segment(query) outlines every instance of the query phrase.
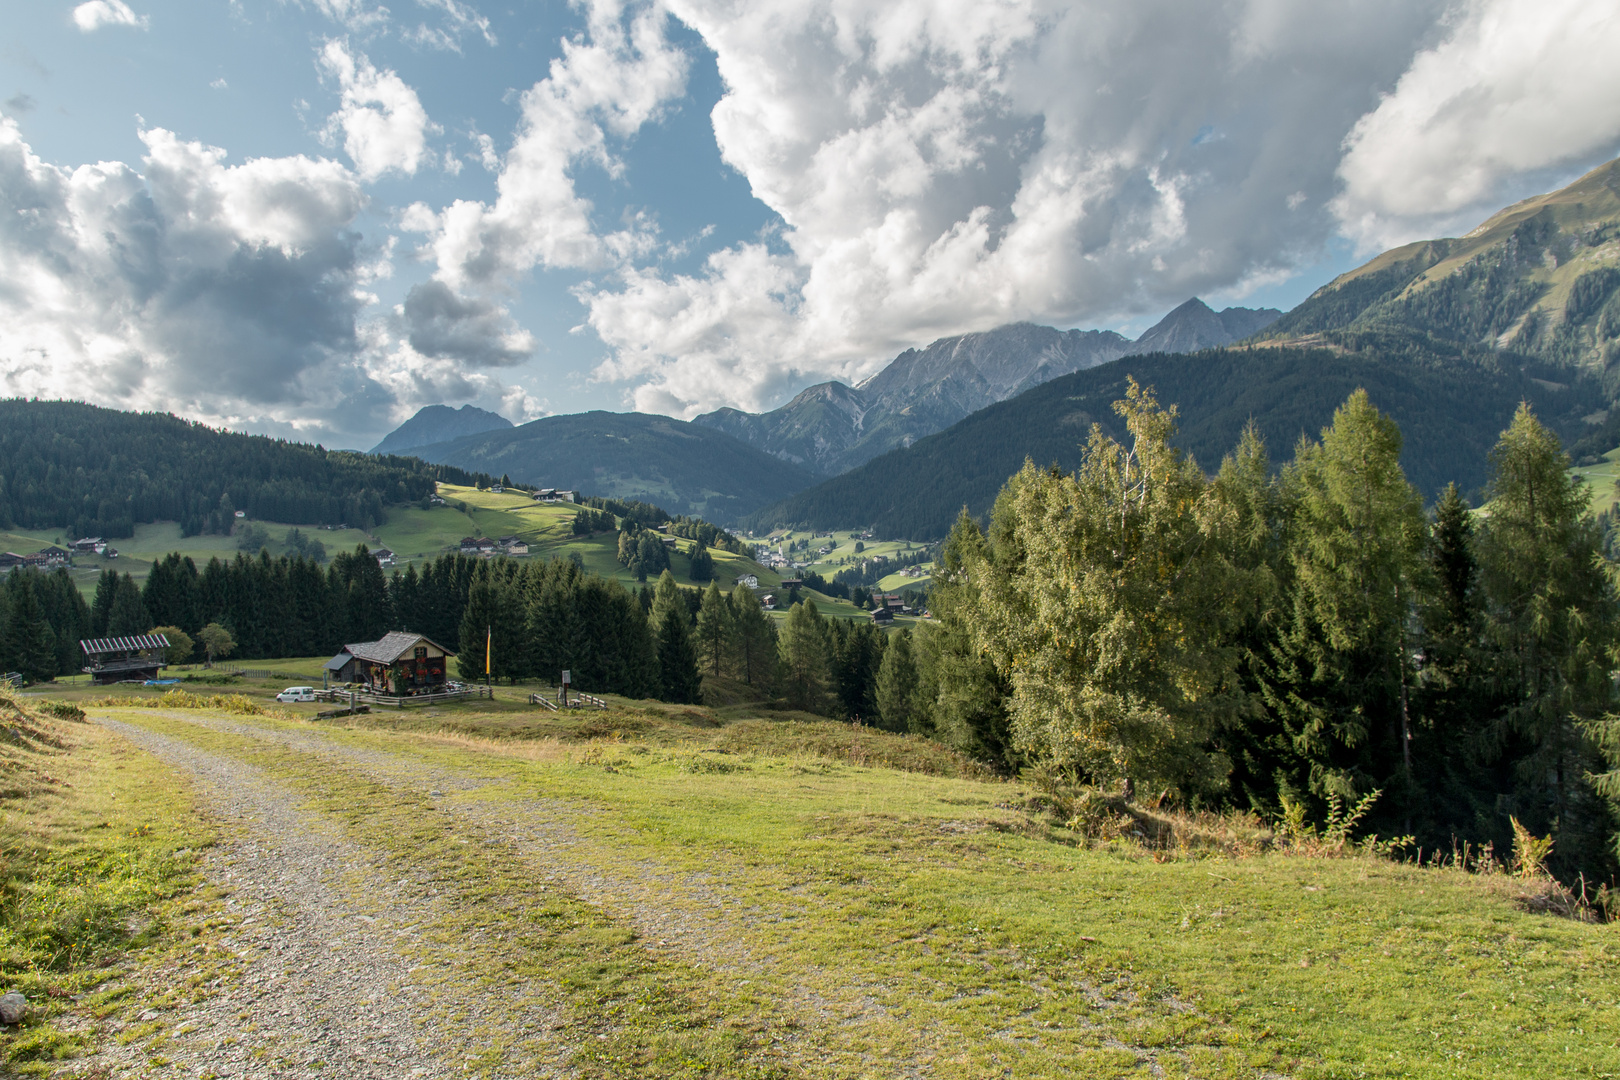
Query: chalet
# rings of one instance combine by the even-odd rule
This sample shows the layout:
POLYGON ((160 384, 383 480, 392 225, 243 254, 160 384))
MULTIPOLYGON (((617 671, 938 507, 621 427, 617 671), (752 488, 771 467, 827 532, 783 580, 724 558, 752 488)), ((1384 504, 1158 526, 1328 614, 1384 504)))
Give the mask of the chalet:
POLYGON ((76 553, 88 553, 101 554, 107 545, 106 539, 98 537, 86 537, 75 540, 70 544, 70 548, 76 553))
POLYGON ((556 490, 552 488, 539 488, 534 492, 533 497, 536 501, 555 501, 556 490))
POLYGON ((499 549, 510 556, 525 556, 529 554, 529 547, 526 542, 514 535, 500 538, 497 542, 499 549))
POLYGON ((892 611, 902 611, 905 605, 902 597, 895 594, 884 594, 881 598, 884 607, 892 611))
POLYGON ((802 588, 803 584, 802 579, 794 578, 783 578, 780 583, 780 587, 787 590, 802 588))
POLYGON ((37 553, 45 559, 46 565, 52 567, 69 565, 71 553, 64 549, 53 545, 43 549, 37 553))
POLYGON ((105 546, 100 553, 106 558, 111 559, 115 559, 119 557, 118 550, 110 546, 105 546))
POLYGON ((504 486, 500 484, 495 484, 490 489, 491 492, 497 494, 503 494, 505 490, 504 486))
POLYGON ((441 496, 437 494, 431 494, 426 497, 430 505, 439 506, 443 506, 447 505, 445 499, 441 496))
POLYGON ((766 610, 774 610, 776 606, 776 598, 774 594, 767 594, 760 597, 761 606, 766 610))
POLYGON ((894 622, 895 612, 885 607, 870 612, 873 623, 886 625, 894 622))
POLYGON ((734 579, 734 585, 743 585, 751 589, 756 589, 759 585, 758 576, 750 574, 745 574, 734 579))
POLYGON ((676 537, 672 536, 662 536, 658 538, 662 544, 672 549, 678 547, 678 541, 676 537))
POLYGON ((125 681, 143 681, 154 679, 165 665, 165 651, 170 647, 166 638, 162 633, 102 639, 82 639, 80 643, 86 665, 81 670, 91 675, 92 683, 107 684, 125 681))
POLYGON ((380 567, 386 568, 394 566, 396 558, 395 553, 391 550, 384 547, 380 547, 370 552, 378 562, 380 567))
POLYGON ((421 634, 397 631, 388 633, 378 641, 345 645, 341 651, 325 664, 325 671, 336 681, 363 684, 373 692, 402 697, 442 690, 447 679, 448 663, 456 655, 421 634))
POLYGON ((468 537, 461 540, 459 546, 459 552, 464 555, 491 557, 496 553, 497 545, 496 541, 485 538, 478 538, 468 537))

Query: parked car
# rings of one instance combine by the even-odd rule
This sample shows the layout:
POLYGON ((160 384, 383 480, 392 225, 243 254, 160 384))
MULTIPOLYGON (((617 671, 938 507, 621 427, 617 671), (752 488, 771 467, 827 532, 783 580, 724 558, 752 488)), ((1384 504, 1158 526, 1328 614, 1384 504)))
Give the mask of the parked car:
POLYGON ((282 702, 312 702, 317 700, 315 688, 311 686, 296 686, 287 688, 280 693, 276 695, 276 700, 282 702))

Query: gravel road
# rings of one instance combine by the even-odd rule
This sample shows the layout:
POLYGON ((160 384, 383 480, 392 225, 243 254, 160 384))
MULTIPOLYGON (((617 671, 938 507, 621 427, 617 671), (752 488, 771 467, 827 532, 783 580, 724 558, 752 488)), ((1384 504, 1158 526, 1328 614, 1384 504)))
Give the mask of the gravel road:
MULTIPOLYGON (((579 1038, 597 1037, 572 1025, 556 990, 543 977, 480 979, 458 960, 462 945, 430 930, 446 904, 430 876, 400 875, 384 854, 358 847, 334 821, 303 807, 308 797, 242 759, 104 716, 99 721, 171 766, 194 787, 204 811, 225 826, 226 839, 203 860, 204 877, 227 892, 221 921, 229 925, 209 950, 221 972, 195 998, 106 1025, 98 1052, 69 1066, 68 1074, 97 1076, 159 1075, 244 1078, 299 1076, 405 1078, 467 1075, 475 1060, 491 1075, 564 1075, 579 1038), (506 1048, 492 1061, 479 1059, 479 1046, 492 1042, 506 1048)), ((323 733, 177 710, 150 714, 253 743, 281 746, 311 760, 311 772, 330 764, 425 802, 447 836, 522 859, 540 893, 554 889, 635 930, 637 942, 653 955, 747 979, 770 965, 772 932, 788 932, 736 900, 714 877, 655 865, 605 866, 575 826, 591 808, 559 800, 475 797, 506 780, 346 744, 323 733), (764 956, 752 953, 737 931, 746 928, 764 956)), ((851 985, 847 1002, 788 990, 778 1012, 791 1018, 770 1041, 787 1073, 813 1063, 829 1028, 841 1031, 882 1011, 862 987, 851 985)), ((186 978, 190 955, 146 977, 149 989, 186 978)))
MULTIPOLYGON (((459 971, 423 945, 418 929, 442 903, 424 883, 385 874, 384 860, 344 840, 330 821, 295 808, 300 798, 249 764, 116 720, 101 721, 191 779, 206 811, 226 825, 229 838, 205 859, 204 876, 227 890, 224 917, 230 926, 215 947, 239 961, 195 1002, 142 1013, 94 1056, 75 1063, 74 1072, 116 1076, 149 1073, 155 1055, 180 1075, 253 1078, 307 1075, 385 1080, 463 1074, 458 1062, 466 1057, 465 1027, 442 1024, 447 1002, 478 1002, 486 991, 463 984, 459 971)), ((535 1007, 544 993, 521 985, 508 989, 522 1007, 478 1010, 492 1015, 528 1015, 531 1030, 517 1034, 541 1038, 555 1024, 555 1010, 535 1007)), ((152 982, 183 975, 183 960, 152 982)))

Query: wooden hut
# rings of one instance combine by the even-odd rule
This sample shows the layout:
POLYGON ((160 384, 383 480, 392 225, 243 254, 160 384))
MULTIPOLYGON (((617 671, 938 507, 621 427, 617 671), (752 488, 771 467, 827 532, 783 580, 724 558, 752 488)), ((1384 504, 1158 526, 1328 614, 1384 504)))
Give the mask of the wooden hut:
POLYGON ((421 634, 395 631, 376 641, 347 645, 324 666, 331 678, 339 682, 363 684, 376 693, 393 696, 405 696, 442 690, 448 678, 448 663, 456 655, 421 634))
POLYGON ((86 663, 82 670, 90 675, 95 684, 106 684, 124 681, 143 681, 154 679, 165 665, 165 651, 170 647, 166 637, 160 633, 101 639, 83 639, 79 642, 86 663))

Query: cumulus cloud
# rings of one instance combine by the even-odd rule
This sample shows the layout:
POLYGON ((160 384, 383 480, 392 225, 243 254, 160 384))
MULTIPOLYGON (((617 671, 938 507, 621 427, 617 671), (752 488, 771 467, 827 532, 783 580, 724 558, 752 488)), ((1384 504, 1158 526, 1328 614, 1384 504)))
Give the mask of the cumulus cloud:
POLYGON ((443 282, 431 280, 412 287, 398 313, 406 326, 410 346, 420 355, 441 359, 454 359, 475 367, 505 366, 521 362, 532 354, 535 346, 532 335, 521 329, 504 309, 486 300, 458 296, 443 282))
POLYGON ((624 227, 604 235, 592 223, 593 205, 576 190, 573 170, 586 165, 620 176, 624 165, 609 149, 609 137, 626 138, 657 117, 667 101, 683 92, 689 59, 665 38, 666 14, 646 4, 626 11, 614 0, 597 0, 588 7, 588 32, 562 44, 562 55, 551 63, 548 75, 521 96, 522 119, 511 149, 501 160, 488 136, 477 135, 483 165, 499 168, 495 202, 459 200, 437 214, 415 206, 406 213, 406 226, 428 234, 428 248, 436 264, 434 289, 417 308, 408 303, 403 313, 413 342, 423 340, 460 355, 485 357, 480 363, 502 363, 534 344, 514 336, 508 313, 499 300, 532 268, 608 269, 651 251, 656 242, 652 225, 634 215, 624 227), (476 336, 494 333, 482 350, 472 345, 476 336))
POLYGON ((137 15, 123 0, 90 0, 73 8, 72 18, 82 32, 91 32, 105 25, 121 25, 146 29, 149 18, 137 15))
POLYGON ((1347 229, 1366 248, 1379 248, 1464 227, 1495 208, 1510 194, 1506 184, 1525 174, 1612 153, 1620 137, 1620 22, 1612 6, 1573 0, 1477 0, 1459 10, 1444 41, 1419 53, 1388 96, 1353 126, 1340 172, 1346 186, 1335 206, 1347 229))
POLYGON ((428 154, 426 136, 439 130, 430 120, 415 91, 392 70, 379 70, 363 55, 352 54, 345 40, 328 40, 318 55, 321 69, 339 82, 341 93, 341 107, 328 118, 323 136, 333 145, 341 131, 343 146, 363 180, 371 181, 391 170, 413 175, 428 154))
MULTIPOLYGON (((0 394, 76 398, 120 407, 168 409, 211 421, 330 441, 335 433, 381 429, 416 403, 418 389, 445 385, 442 360, 416 354, 362 315, 364 285, 391 272, 386 249, 364 249, 352 228, 366 201, 358 178, 338 162, 305 157, 259 158, 228 166, 224 152, 156 127, 139 132, 146 147, 141 173, 117 161, 66 169, 41 160, 24 141, 14 120, 0 118, 0 394)), ((487 377, 462 382, 480 401, 505 402, 510 389, 487 377)))
POLYGON ((617 275, 577 290, 591 326, 614 352, 597 377, 633 383, 636 406, 687 415, 723 403, 759 409, 811 376, 860 379, 909 344, 1025 318, 1062 323, 1106 321, 1260 275, 1281 273, 1316 254, 1337 223, 1330 210, 1344 135, 1408 66, 1415 44, 1441 11, 1439 0, 1355 0, 1327 8, 1300 0, 1259 0, 1220 6, 1177 0, 982 3, 975 0, 904 0, 883 4, 668 0, 668 10, 713 48, 726 92, 711 116, 721 154, 783 222, 775 240, 716 252, 696 274, 621 264, 617 275))

